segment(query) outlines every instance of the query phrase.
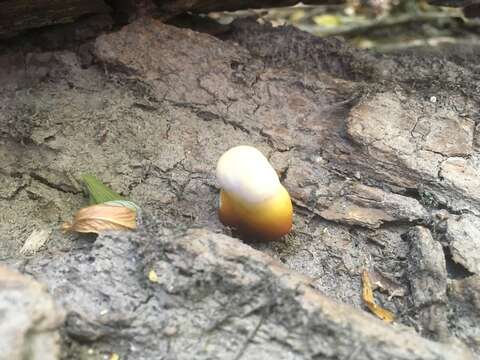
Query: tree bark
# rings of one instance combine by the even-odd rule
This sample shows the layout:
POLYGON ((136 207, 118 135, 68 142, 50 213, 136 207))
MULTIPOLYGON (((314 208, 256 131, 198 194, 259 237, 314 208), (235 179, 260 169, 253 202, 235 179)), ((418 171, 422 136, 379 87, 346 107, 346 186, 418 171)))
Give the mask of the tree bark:
MULTIPOLYGON (((40 0, 0 0, 0 38, 13 36, 26 29, 37 28, 54 24, 66 23, 74 21, 82 16, 90 14, 98 14, 112 12, 119 15, 118 20, 129 22, 137 17, 155 12, 164 17, 168 17, 188 12, 230 11, 251 8, 259 8, 294 5, 299 2, 295 0, 263 0, 259 1, 247 0, 229 0, 225 1, 197 0, 192 1, 182 0, 158 1, 148 0, 40 0)), ((344 0, 311 0, 303 2, 309 4, 319 4, 340 3, 344 0)))
POLYGON ((66 23, 73 21, 79 17, 84 15, 91 14, 105 13, 111 10, 103 0, 0 0, 0 37, 4 37, 14 35, 22 30, 55 24, 66 23))
MULTIPOLYGON (((185 11, 202 12, 225 11, 232 11, 251 8, 263 8, 287 6, 291 6, 300 2, 297 0, 228 0, 223 1, 207 0, 198 0, 194 1, 184 0, 157 1, 160 9, 165 12, 169 12, 180 13, 185 11)), ((335 4, 342 3, 345 1, 339 0, 308 0, 302 2, 305 4, 335 4)))

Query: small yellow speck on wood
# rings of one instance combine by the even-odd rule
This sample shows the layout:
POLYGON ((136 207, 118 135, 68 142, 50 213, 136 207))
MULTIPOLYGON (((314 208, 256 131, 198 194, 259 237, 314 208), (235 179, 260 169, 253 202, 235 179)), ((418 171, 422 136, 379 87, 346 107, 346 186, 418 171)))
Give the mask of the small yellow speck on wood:
POLYGON ((373 295, 372 287, 370 279, 367 271, 363 269, 362 276, 363 289, 362 292, 362 298, 366 305, 372 313, 381 319, 388 323, 392 323, 395 319, 393 314, 389 311, 383 308, 376 304, 373 295))
POLYGON ((153 269, 149 271, 148 276, 149 281, 153 283, 158 283, 159 281, 158 276, 154 270, 153 269))

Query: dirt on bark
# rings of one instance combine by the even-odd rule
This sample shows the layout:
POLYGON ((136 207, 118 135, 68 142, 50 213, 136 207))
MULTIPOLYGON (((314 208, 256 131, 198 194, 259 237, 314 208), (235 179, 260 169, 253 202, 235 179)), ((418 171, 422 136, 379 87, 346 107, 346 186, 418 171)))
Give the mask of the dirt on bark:
POLYGON ((0 260, 7 266, 28 273, 47 285, 56 302, 68 312, 63 327, 63 359, 88 359, 118 352, 121 359, 195 358, 231 359, 468 359, 480 356, 479 329, 475 317, 480 309, 479 244, 476 227, 480 220, 479 77, 475 64, 459 54, 448 56, 381 55, 352 49, 339 39, 319 39, 290 27, 275 28, 249 20, 237 21, 219 38, 144 18, 115 31, 96 35, 110 26, 97 26, 95 37, 54 47, 27 43, 22 47, 2 47, 0 74, 4 84, 0 90, 0 260), (271 160, 295 204, 294 230, 280 242, 263 243, 237 238, 217 220, 218 189, 214 172, 216 161, 225 150, 240 143, 256 146, 271 160), (138 232, 95 237, 61 234, 58 226, 86 203, 79 176, 91 172, 142 207, 145 219, 138 232), (368 269, 376 287, 375 300, 395 314, 397 322, 389 326, 367 313, 361 298, 361 272, 368 269), (43 242, 41 248, 32 250, 32 240, 43 242), (147 279, 151 269, 158 276, 153 283, 147 279))

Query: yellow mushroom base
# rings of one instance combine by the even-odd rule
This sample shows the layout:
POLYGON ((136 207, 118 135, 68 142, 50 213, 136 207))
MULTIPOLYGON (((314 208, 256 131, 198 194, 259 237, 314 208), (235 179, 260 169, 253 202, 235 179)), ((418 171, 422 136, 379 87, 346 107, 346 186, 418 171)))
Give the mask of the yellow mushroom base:
POLYGON ((265 241, 275 240, 286 234, 291 230, 292 224, 293 209, 291 200, 289 195, 285 188, 281 186, 277 194, 271 198, 259 203, 251 203, 245 202, 228 192, 221 190, 219 216, 220 220, 224 225, 232 227, 239 231, 242 235, 265 241))

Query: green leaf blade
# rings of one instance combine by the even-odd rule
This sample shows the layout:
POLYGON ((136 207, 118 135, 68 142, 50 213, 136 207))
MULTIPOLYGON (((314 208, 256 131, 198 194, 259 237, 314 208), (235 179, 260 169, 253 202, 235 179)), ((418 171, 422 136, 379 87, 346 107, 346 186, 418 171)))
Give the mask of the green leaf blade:
POLYGON ((82 179, 86 187, 88 192, 89 198, 91 204, 99 204, 104 203, 110 201, 122 200, 126 200, 125 198, 116 192, 111 189, 93 175, 89 174, 82 175, 82 179))

